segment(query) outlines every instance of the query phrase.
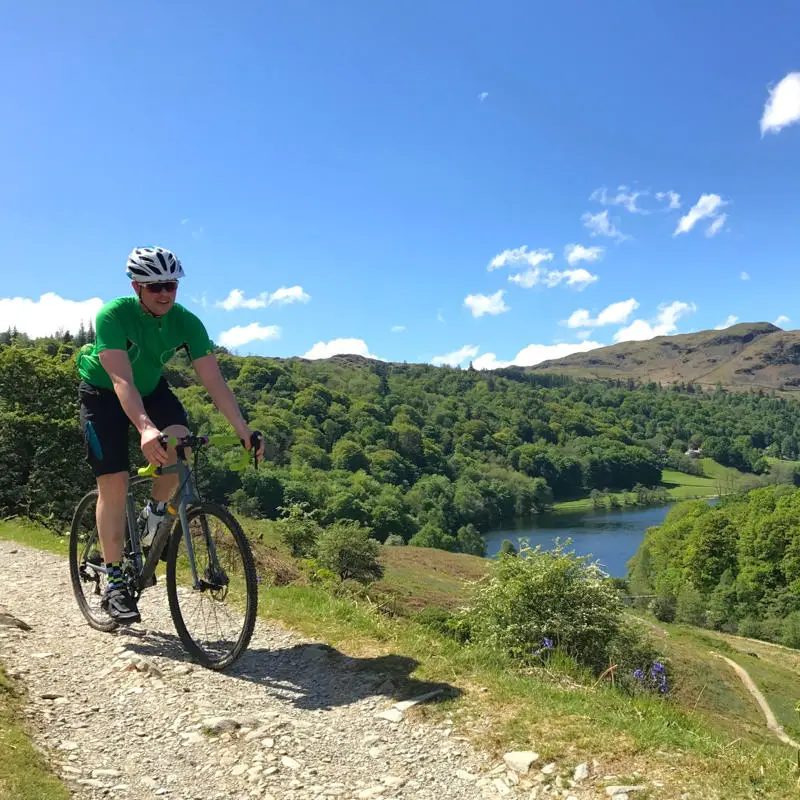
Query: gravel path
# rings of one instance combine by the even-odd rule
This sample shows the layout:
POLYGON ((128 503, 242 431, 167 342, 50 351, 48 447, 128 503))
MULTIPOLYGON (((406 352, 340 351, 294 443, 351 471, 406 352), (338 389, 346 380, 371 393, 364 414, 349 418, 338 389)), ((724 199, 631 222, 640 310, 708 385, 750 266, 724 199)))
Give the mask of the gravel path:
MULTIPOLYGON (((229 673, 213 673, 189 662, 174 632, 163 584, 147 591, 140 604, 144 623, 109 635, 88 627, 74 602, 65 558, 8 542, 0 542, 0 602, 11 615, 31 625, 31 631, 0 623, 0 659, 12 678, 22 680, 29 692, 28 718, 35 740, 77 798, 184 798, 188 800, 346 798, 412 798, 438 800, 508 796, 589 798, 606 794, 579 784, 589 770, 585 764, 578 782, 558 778, 554 765, 511 768, 471 749, 466 739, 454 733, 449 720, 437 726, 411 719, 392 706, 393 685, 386 675, 412 671, 415 662, 397 655, 357 660, 259 619, 249 650, 229 673)), ((411 681, 411 696, 438 688, 411 681)))

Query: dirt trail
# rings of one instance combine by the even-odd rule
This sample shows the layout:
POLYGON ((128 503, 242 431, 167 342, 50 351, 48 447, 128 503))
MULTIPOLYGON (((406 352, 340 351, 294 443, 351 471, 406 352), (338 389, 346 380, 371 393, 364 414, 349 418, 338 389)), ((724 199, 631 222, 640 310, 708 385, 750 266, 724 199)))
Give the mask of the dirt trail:
POLYGON ((764 696, 758 688, 746 670, 740 665, 734 661, 720 654, 715 654, 719 658, 725 661, 730 667, 734 669, 761 709, 766 719, 766 725, 775 735, 779 739, 783 742, 795 748, 800 749, 800 745, 788 736, 783 728, 778 722, 764 696))

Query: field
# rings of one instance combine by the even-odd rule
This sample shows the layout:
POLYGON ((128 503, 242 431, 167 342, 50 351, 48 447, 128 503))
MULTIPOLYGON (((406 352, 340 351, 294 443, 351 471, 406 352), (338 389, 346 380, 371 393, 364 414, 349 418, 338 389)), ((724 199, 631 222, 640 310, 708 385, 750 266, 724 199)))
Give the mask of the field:
MULTIPOLYGON (((725 467, 710 458, 700 459, 704 470, 704 476, 698 476, 671 470, 663 470, 661 486, 667 489, 670 500, 675 501, 698 498, 710 498, 736 489, 742 480, 746 478, 745 474, 736 469, 725 467)), ((557 512, 577 512, 594 510, 591 498, 585 497, 573 500, 555 503, 553 510, 557 512)), ((626 492, 617 492, 608 494, 616 498, 621 507, 625 507, 626 492)))

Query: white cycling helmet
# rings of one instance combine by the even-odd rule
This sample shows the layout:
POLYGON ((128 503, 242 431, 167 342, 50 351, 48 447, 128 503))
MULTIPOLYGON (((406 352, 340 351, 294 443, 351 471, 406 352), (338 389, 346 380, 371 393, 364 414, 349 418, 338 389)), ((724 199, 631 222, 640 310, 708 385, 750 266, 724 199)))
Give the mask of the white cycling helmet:
POLYGON ((134 249, 128 257, 126 273, 131 280, 141 283, 148 283, 169 280, 178 280, 185 276, 180 262, 172 252, 160 247, 144 247, 134 249))

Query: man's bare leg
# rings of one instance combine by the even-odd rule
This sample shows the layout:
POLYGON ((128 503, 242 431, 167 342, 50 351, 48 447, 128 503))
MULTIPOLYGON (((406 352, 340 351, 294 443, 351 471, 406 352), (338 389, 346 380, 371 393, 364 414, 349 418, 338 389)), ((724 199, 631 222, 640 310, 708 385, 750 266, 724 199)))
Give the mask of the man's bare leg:
MULTIPOLYGON (((170 499, 177 487, 178 479, 178 474, 171 474, 163 476, 157 477, 153 479, 152 498, 158 502, 166 502, 170 499)), ((172 425, 165 428, 162 433, 168 436, 181 437, 188 436, 190 432, 185 426, 179 425, 172 425)), ((172 465, 176 463, 177 459, 177 454, 174 447, 168 445, 168 465, 172 465)))
POLYGON ((125 471, 98 476, 97 481, 99 495, 96 510, 96 517, 98 533, 102 547, 105 563, 117 562, 121 561, 124 543, 125 521, 125 506, 128 484, 128 475, 125 471))
POLYGON ((96 513, 97 526, 107 570, 108 584, 101 606, 112 618, 123 624, 130 624, 141 619, 134 599, 127 592, 121 566, 124 544, 125 522, 125 507, 128 484, 128 472, 119 472, 97 477, 97 482, 99 494, 96 513))

